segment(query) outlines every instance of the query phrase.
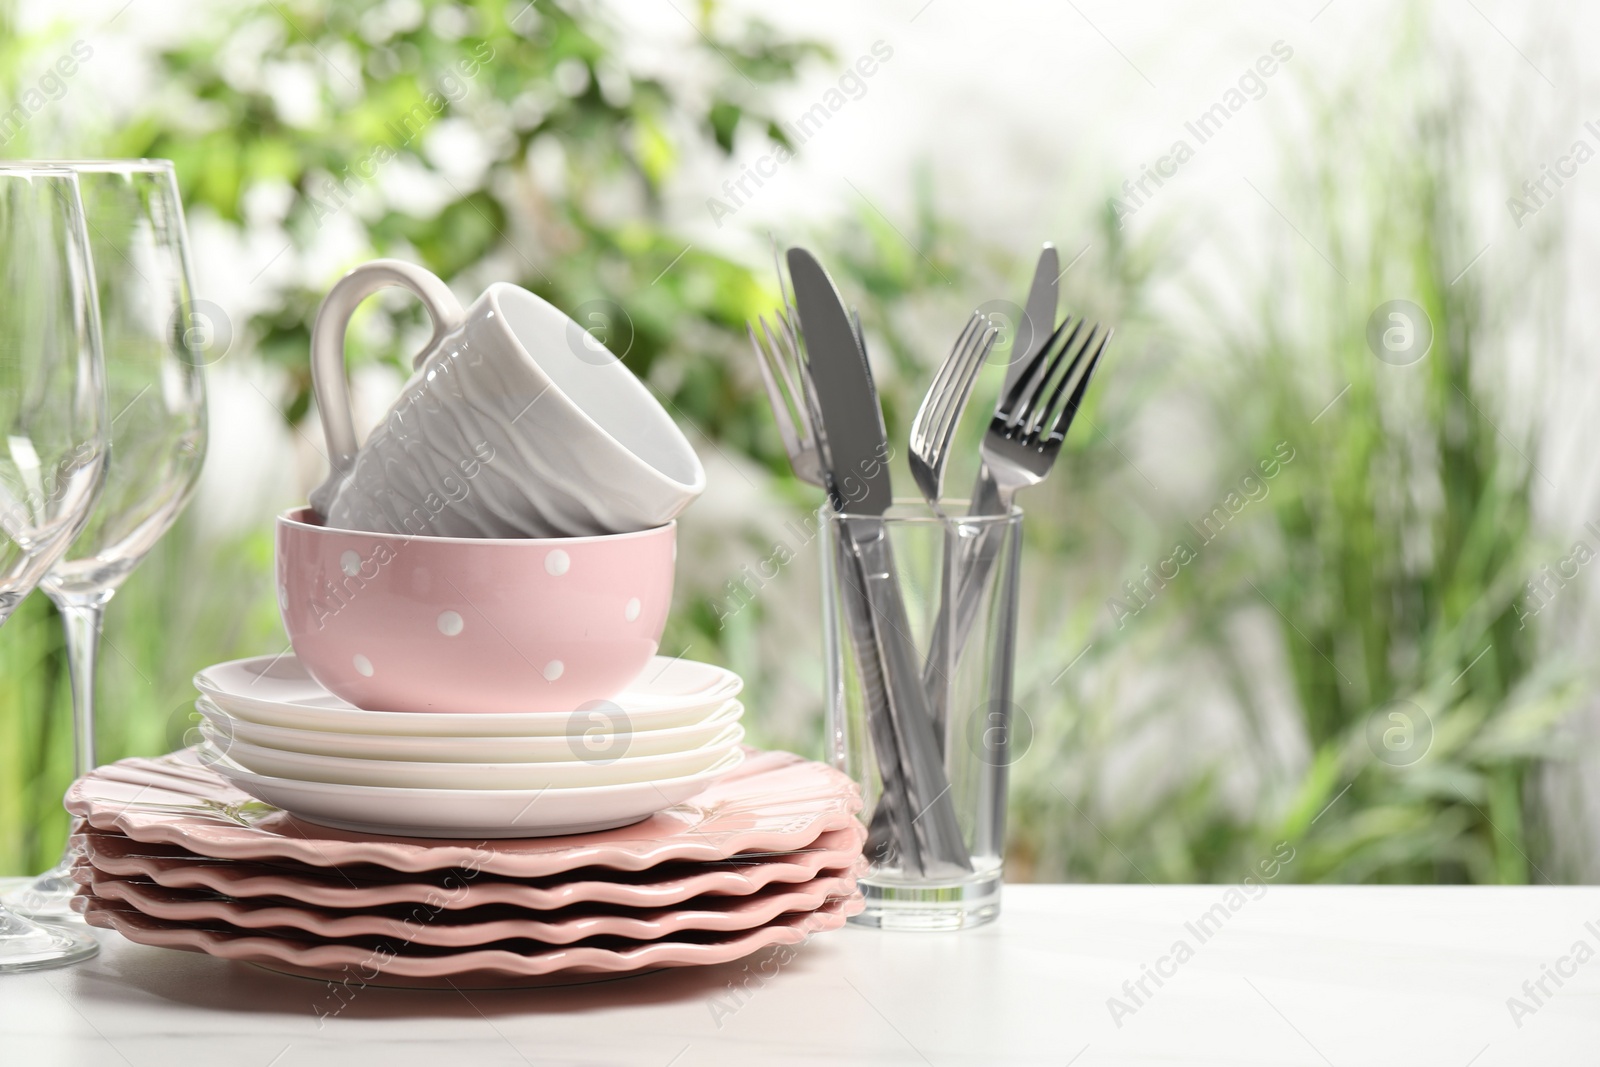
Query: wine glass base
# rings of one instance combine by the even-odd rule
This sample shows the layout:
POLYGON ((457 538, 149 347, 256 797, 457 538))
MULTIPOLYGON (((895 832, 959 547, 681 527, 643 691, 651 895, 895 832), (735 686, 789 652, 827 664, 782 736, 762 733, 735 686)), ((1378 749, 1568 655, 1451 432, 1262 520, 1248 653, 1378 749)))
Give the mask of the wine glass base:
POLYGON ((37 970, 68 965, 91 958, 99 952, 99 944, 88 929, 35 923, 0 908, 0 974, 37 970))
POLYGON ((71 907, 78 885, 71 876, 72 856, 70 852, 57 865, 34 879, 0 896, 0 905, 17 915, 40 922, 82 924, 82 916, 71 907))

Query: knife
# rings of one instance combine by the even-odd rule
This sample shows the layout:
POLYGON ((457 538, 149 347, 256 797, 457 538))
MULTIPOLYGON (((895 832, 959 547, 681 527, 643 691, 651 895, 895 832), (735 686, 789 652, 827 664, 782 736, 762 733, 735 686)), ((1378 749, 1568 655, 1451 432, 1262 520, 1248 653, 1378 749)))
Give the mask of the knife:
POLYGON ((921 673, 883 515, 892 504, 888 444, 877 394, 851 318, 825 270, 808 251, 792 247, 787 259, 825 442, 823 464, 833 508, 843 515, 850 567, 841 567, 841 590, 853 604, 846 610, 869 707, 869 725, 904 869, 930 877, 954 876, 973 869, 949 795, 950 789, 921 684, 921 673))
POLYGON ((790 248, 787 259, 806 352, 826 442, 825 469, 830 497, 837 513, 882 516, 892 504, 892 490, 887 465, 888 443, 876 390, 858 340, 854 320, 847 311, 830 277, 815 258, 804 248, 790 248))

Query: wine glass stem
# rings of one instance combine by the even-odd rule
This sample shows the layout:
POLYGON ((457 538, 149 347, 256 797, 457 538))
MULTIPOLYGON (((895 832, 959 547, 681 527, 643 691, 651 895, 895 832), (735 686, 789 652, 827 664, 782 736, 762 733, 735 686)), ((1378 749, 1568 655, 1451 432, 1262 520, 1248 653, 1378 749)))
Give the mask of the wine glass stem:
POLYGON ((72 695, 75 748, 75 777, 81 777, 97 767, 95 737, 94 690, 100 634, 105 607, 105 600, 96 599, 91 601, 57 601, 63 621, 72 695))

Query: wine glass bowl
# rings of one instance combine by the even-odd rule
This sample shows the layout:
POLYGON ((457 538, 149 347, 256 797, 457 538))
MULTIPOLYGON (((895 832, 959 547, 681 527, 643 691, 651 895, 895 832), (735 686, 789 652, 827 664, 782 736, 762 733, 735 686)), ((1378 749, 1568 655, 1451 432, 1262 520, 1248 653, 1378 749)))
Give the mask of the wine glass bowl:
POLYGON ((43 580, 43 589, 57 601, 108 598, 173 523, 188 500, 203 465, 206 440, 205 395, 201 355, 184 320, 194 298, 182 210, 172 165, 166 160, 70 162, 79 177, 97 279, 111 445, 105 487, 86 527, 43 580))
MULTIPOLYGON (((37 165, 0 164, 0 283, 6 296, 0 302, 0 625, 81 532, 102 486, 107 467, 108 427, 95 282, 85 217, 76 176, 70 169, 37 165)), ((63 965, 93 956, 99 945, 88 931, 39 925, 0 907, 0 973, 63 965)))
POLYGON ((106 416, 90 257, 79 239, 85 225, 72 172, 0 165, 0 283, 7 297, 0 309, 0 590, 0 623, 5 620, 80 531, 104 478, 106 416))

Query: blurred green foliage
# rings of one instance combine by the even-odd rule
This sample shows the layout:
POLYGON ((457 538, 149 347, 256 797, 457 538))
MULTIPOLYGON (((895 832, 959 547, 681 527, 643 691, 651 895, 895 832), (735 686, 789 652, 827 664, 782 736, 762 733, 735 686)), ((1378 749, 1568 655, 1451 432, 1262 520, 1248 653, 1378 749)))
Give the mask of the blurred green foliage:
POLYGON ((1594 673, 1524 617, 1527 580, 1561 552, 1534 522, 1537 438, 1527 415, 1551 383, 1559 340, 1559 230, 1536 234, 1488 263, 1466 199, 1485 163, 1468 142, 1481 128, 1469 81, 1448 64, 1428 64, 1425 25, 1414 25, 1380 61, 1391 75, 1380 94, 1365 80, 1314 98, 1314 126, 1288 147, 1271 206, 1293 222, 1276 230, 1265 265, 1233 261, 1198 285, 1205 352, 1170 364, 1160 392, 1197 397, 1219 479, 1204 503, 1127 478, 1084 497, 1090 526, 1127 513, 1113 494, 1133 494, 1151 516, 1105 591, 1108 614, 1070 613, 1060 631, 1085 660, 1031 695, 1064 688, 1073 713, 1034 723, 1047 754, 1018 765, 1012 810, 1028 827, 1012 837, 1038 871, 1104 880, 1202 881, 1239 879, 1284 841, 1296 852, 1279 877, 1290 881, 1527 883, 1571 879, 1556 861, 1556 835, 1586 851, 1592 832, 1577 811, 1550 811, 1539 792, 1542 772, 1573 755, 1564 722, 1594 691, 1594 673), (1412 302, 1433 331, 1430 350, 1382 359, 1370 333, 1392 324, 1379 310, 1398 297, 1412 302), (1215 310, 1238 300, 1237 279, 1255 279, 1242 317, 1215 310), (1534 357, 1512 364, 1517 339, 1532 339, 1534 357))
MULTIPOLYGON (((765 285, 745 266, 688 244, 661 225, 660 190, 683 153, 707 145, 726 153, 741 126, 782 135, 761 104, 764 88, 793 79, 801 63, 829 54, 818 44, 785 40, 757 20, 723 34, 709 4, 698 11, 702 31, 678 63, 715 75, 702 100, 627 65, 603 10, 587 3, 284 3, 219 4, 157 59, 161 88, 126 121, 67 144, 33 122, 4 148, 13 159, 44 151, 62 157, 163 157, 175 160, 187 208, 241 224, 251 220, 253 192, 281 205, 283 284, 264 262, 261 285, 277 293, 267 310, 233 326, 237 358, 261 359, 285 371, 283 394, 269 398, 292 425, 305 420, 310 400, 308 333, 320 297, 343 270, 379 255, 419 260, 443 277, 478 287, 495 278, 516 281, 564 309, 594 308, 611 344, 706 447, 728 446, 776 473, 787 466, 770 420, 725 368, 744 359, 743 322, 771 300, 765 285), (445 193, 433 211, 400 210, 382 192, 390 167, 445 193), (352 225, 362 240, 318 272, 295 260, 335 228, 352 225), (466 135, 485 162, 469 180, 457 166, 461 153, 434 147, 431 135, 451 128, 466 135), (287 88, 306 83, 311 91, 290 101, 287 88)), ((206 543, 193 516, 183 519, 109 608, 100 688, 102 757, 166 751, 183 741, 193 697, 188 678, 206 663, 283 647, 270 592, 270 529, 231 544, 206 543)), ((56 620, 42 597, 33 597, 6 626, 0 654, 0 872, 41 868, 58 849, 67 822, 57 800, 70 777, 68 691, 56 620)), ((351 360, 405 361, 401 339, 420 313, 404 301, 373 301, 351 332, 351 360)), ((0 84, 9 98, 67 30, 0 34, 0 84)), ((682 613, 690 630, 714 617, 690 607, 682 613)), ((321 440, 313 419, 302 436, 321 440)), ((666 644, 695 641, 669 632, 666 644)))
MULTIPOLYGON (((1284 233, 1269 264, 1236 264, 1227 284, 1251 289, 1244 325, 1220 309, 1238 302, 1207 291, 1182 331, 1151 294, 1178 272, 1185 235, 1159 225, 1124 231, 1103 198, 1076 206, 1083 247, 1064 246, 1063 305, 1118 327, 1118 340, 1051 479, 1022 500, 1030 515, 1017 695, 1026 711, 1028 750, 1013 769, 1011 876, 1055 880, 1238 880, 1285 840, 1297 849, 1285 880, 1504 882, 1558 880, 1534 783, 1587 680, 1520 630, 1514 600, 1545 548, 1532 524, 1530 442, 1505 411, 1505 336, 1549 317, 1527 295, 1539 272, 1497 288, 1457 271, 1479 245, 1462 218, 1471 101, 1428 82, 1322 100, 1310 160, 1287 153, 1284 184, 1300 231, 1284 233), (1143 413, 1178 396, 1204 421, 1217 484, 1176 494, 1145 476, 1135 440, 1154 431, 1143 413), (1409 368, 1378 362, 1365 337, 1371 310, 1398 295, 1417 302, 1434 323, 1433 351, 1409 368), (1198 496, 1217 501, 1275 454, 1280 468, 1216 538, 1202 542, 1185 510, 1198 496), (1135 610, 1123 583, 1171 556, 1175 539, 1192 543, 1194 558, 1135 610), (1431 736, 1415 762, 1382 746, 1397 707, 1431 736)), ((343 269, 381 254, 420 261, 468 292, 505 277, 569 310, 600 309, 612 344, 670 407, 744 510, 684 521, 678 599, 663 649, 722 662, 745 674, 755 740, 821 752, 816 576, 805 551, 744 611, 720 621, 722 586, 819 498, 790 476, 743 337, 744 323, 777 301, 770 271, 696 247, 665 223, 664 192, 691 155, 732 156, 741 138, 783 138, 767 96, 830 53, 755 22, 733 26, 709 3, 692 9, 699 33, 677 64, 700 74, 695 91, 637 70, 602 7, 485 3, 245 3, 219 7, 158 58, 161 92, 115 129, 49 148, 57 153, 172 157, 191 211, 283 234, 281 260, 261 264, 270 306, 237 329, 236 356, 279 368, 283 392, 268 399, 310 440, 307 334, 319 297, 343 269), (426 208, 387 195, 388 179, 401 171, 435 192, 426 208)), ((180 524, 110 606, 101 687, 103 756, 161 752, 183 742, 195 668, 284 647, 270 590, 270 531, 218 544, 190 517, 180 524)), ((908 217, 891 222, 870 205, 811 235, 863 316, 891 436, 901 441, 935 361, 974 302, 1025 293, 1030 259, 990 245, 941 212, 924 174, 908 217)), ((69 776, 67 692, 58 631, 47 602, 34 596, 0 633, 0 871, 40 868, 53 858, 67 823, 56 801, 69 776)), ((352 359, 402 364, 422 323, 407 301, 372 300, 352 328, 352 359)), ((0 87, 14 87, 44 42, 0 33, 0 87)), ((968 418, 957 455, 974 454, 982 419, 968 418)), ((993 374, 980 384, 973 411, 994 403, 993 374)), ((1420 65, 1414 37, 1390 63, 1420 65)))
MULTIPOLYGON (((241 222, 252 186, 281 183, 295 193, 282 224, 298 247, 310 246, 334 216, 355 214, 368 247, 354 251, 340 270, 373 256, 413 257, 447 279, 476 277, 490 260, 496 278, 516 282, 568 310, 601 300, 626 308, 627 362, 647 380, 687 319, 737 334, 751 308, 765 303, 761 289, 746 267, 690 247, 658 224, 659 196, 688 137, 725 143, 737 124, 776 127, 753 99, 761 85, 790 80, 805 59, 826 54, 819 45, 781 41, 757 22, 730 39, 705 38, 701 47, 725 81, 695 115, 669 84, 626 68, 614 44, 615 31, 593 7, 486 2, 471 4, 247 4, 228 7, 225 22, 162 57, 168 93, 186 103, 187 122, 167 111, 152 112, 113 135, 113 154, 172 158, 185 181, 187 202, 241 222), (386 167, 413 167, 446 191, 438 210, 424 217, 386 201, 374 188, 386 167), (489 163, 470 185, 453 169, 448 147, 428 151, 428 135, 453 122, 473 130, 489 163), (286 116, 273 95, 275 69, 291 63, 316 72, 321 93, 306 115, 286 116), (229 40, 252 42, 255 75, 240 77, 238 52, 217 47, 229 40), (553 160, 553 174, 541 180, 530 158, 542 151, 553 160)), ((286 415, 297 420, 309 405, 308 334, 312 315, 331 278, 304 275, 274 311, 251 324, 260 356, 284 366, 293 377, 286 415)), ((726 394, 727 383, 700 361, 682 359, 667 398, 707 433, 742 444, 756 440, 751 407, 726 394)))

